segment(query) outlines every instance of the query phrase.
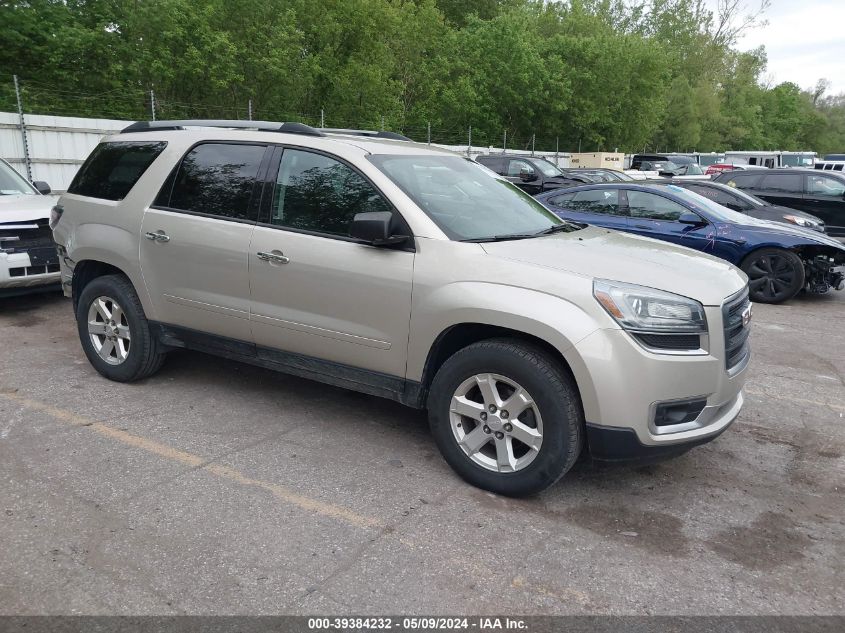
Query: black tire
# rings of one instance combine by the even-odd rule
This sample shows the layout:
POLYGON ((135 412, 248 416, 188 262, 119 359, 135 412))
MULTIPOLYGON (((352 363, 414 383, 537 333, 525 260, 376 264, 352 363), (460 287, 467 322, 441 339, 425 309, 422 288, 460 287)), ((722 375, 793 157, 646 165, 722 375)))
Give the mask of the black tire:
POLYGON ((436 442, 447 463, 466 481, 480 488, 504 495, 518 497, 538 493, 558 481, 576 462, 584 441, 584 419, 579 394, 573 380, 556 359, 539 347, 511 339, 492 339, 475 343, 457 352, 444 363, 433 380, 428 397, 429 423, 436 442), (543 424, 542 443, 534 459, 523 468, 514 472, 494 472, 473 461, 458 444, 450 419, 452 397, 465 381, 476 375, 486 373, 498 374, 514 381, 528 391, 536 404, 543 424))
POLYGON ((803 289, 805 284, 805 272, 803 262, 795 253, 779 248, 763 248, 748 255, 742 262, 741 268, 749 276, 749 293, 752 301, 760 303, 779 303, 791 299, 803 289))
POLYGON ((102 375, 111 380, 121 382, 130 382, 140 380, 153 374, 161 367, 166 355, 162 350, 158 340, 150 331, 150 327, 139 299, 130 281, 122 275, 108 275, 95 278, 83 288, 79 296, 76 313, 79 335, 83 350, 92 366, 102 375), (126 359, 119 364, 109 364, 98 354, 88 330, 88 316, 90 306, 100 297, 108 297, 116 301, 121 307, 129 328, 131 339, 126 359))

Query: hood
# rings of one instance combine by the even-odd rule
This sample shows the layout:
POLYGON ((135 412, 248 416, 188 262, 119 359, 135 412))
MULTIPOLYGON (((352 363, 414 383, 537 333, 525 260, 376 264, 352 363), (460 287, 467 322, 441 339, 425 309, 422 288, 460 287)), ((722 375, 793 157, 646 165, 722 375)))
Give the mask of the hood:
MULTIPOLYGON (((770 235, 773 240, 787 236, 800 239, 806 242, 810 242, 815 244, 834 247, 845 252, 845 245, 836 239, 815 230, 787 223, 759 219, 744 215, 742 222, 735 223, 753 230, 758 235, 770 235)), ((800 214, 789 208, 790 213, 800 214)), ((725 224, 717 222, 716 225, 725 224)))
POLYGON ((791 208, 779 205, 767 205, 763 208, 785 215, 792 215, 809 219, 822 224, 824 222, 817 216, 791 208))
POLYGON ((59 196, 43 195, 25 195, 0 195, 0 224, 45 219, 49 219, 51 209, 56 203, 59 196))
POLYGON ((592 226, 580 230, 529 239, 482 243, 484 249, 489 255, 595 278, 626 282, 663 290, 695 299, 707 306, 721 305, 726 298, 742 289, 748 280, 742 271, 723 260, 683 247, 660 241, 592 226))

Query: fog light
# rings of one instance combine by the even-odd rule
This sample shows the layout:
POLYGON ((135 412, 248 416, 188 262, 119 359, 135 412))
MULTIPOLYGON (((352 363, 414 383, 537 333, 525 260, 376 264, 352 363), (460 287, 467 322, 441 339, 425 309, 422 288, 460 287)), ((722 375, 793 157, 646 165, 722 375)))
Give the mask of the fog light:
POLYGON ((667 426, 682 424, 694 421, 699 415, 706 405, 706 399, 696 399, 694 400, 678 401, 659 403, 656 407, 655 412, 654 423, 656 427, 667 426))

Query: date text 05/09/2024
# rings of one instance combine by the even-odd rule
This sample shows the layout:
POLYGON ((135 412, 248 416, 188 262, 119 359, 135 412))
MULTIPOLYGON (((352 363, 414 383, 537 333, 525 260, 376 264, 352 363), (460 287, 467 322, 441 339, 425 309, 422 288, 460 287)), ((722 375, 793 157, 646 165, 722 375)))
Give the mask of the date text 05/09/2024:
POLYGON ((343 631, 366 630, 393 630, 404 631, 427 630, 470 630, 485 631, 508 630, 526 630, 527 626, 524 620, 518 618, 500 617, 403 617, 399 618, 387 617, 344 617, 308 618, 308 630, 339 630, 343 631))

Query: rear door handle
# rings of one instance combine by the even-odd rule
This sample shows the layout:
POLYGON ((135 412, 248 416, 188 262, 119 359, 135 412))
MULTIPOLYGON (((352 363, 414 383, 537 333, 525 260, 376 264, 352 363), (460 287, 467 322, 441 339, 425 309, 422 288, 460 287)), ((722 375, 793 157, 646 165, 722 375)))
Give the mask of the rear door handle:
POLYGON ((290 262, 290 258, 289 258, 280 252, 257 252, 257 257, 261 260, 275 263, 286 264, 290 262))
POLYGON ((170 237, 161 230, 154 232, 146 232, 145 237, 150 240, 165 243, 170 241, 170 237))

